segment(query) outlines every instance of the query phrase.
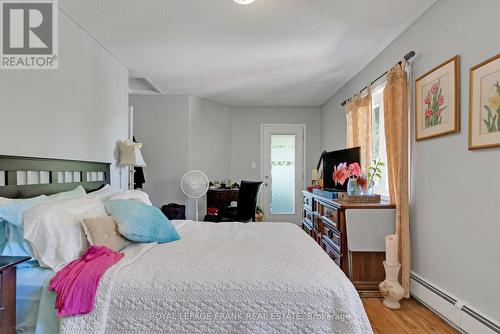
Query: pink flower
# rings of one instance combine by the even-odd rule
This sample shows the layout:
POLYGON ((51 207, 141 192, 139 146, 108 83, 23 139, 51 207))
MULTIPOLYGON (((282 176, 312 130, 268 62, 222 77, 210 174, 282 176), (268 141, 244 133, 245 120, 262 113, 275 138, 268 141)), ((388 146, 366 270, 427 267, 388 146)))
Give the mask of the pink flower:
POLYGON ((339 184, 343 185, 347 179, 353 176, 359 176, 361 173, 361 168, 359 164, 357 163, 353 163, 348 166, 346 162, 344 162, 334 167, 333 178, 335 184, 339 184))
POLYGON ((357 163, 353 163, 349 165, 349 170, 351 174, 351 176, 359 176, 361 172, 361 169, 359 164, 357 163))
POLYGON ((430 104, 431 102, 431 96, 432 95, 428 94, 425 99, 424 102, 424 104, 430 104))
POLYGON ((426 117, 424 118, 428 118, 432 117, 433 112, 431 108, 428 108, 425 112, 424 116, 426 117))
POLYGON ((368 187, 367 177, 364 175, 357 177, 356 183, 360 188, 361 186, 363 190, 366 191, 368 187))
POLYGON ((436 83, 432 85, 430 90, 432 95, 436 94, 438 92, 439 88, 439 84, 437 83, 436 83))
POLYGON ((335 184, 339 184, 343 185, 347 179, 351 176, 347 166, 347 163, 342 163, 335 167, 334 166, 333 179, 335 183, 335 184))
POLYGON ((444 99, 442 95, 440 95, 437 100, 438 105, 440 105, 440 106, 444 103, 444 99))

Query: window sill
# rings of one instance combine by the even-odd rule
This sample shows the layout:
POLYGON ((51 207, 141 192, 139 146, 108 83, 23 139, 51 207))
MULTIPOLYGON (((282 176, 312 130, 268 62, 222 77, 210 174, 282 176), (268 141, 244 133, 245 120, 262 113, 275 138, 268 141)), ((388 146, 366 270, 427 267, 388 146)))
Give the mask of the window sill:
POLYGON ((387 194, 380 194, 381 198, 381 200, 385 201, 390 202, 390 196, 387 194))

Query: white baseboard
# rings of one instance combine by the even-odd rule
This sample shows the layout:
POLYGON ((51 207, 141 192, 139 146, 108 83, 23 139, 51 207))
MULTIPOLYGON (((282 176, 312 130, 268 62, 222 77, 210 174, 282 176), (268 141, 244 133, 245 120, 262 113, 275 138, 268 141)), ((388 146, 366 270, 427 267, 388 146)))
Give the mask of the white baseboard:
POLYGON ((432 283, 426 280, 412 271, 411 276, 411 294, 420 301, 431 309, 442 318, 463 333, 478 334, 500 334, 500 327, 499 322, 492 319, 481 313, 471 305, 468 304, 432 283))

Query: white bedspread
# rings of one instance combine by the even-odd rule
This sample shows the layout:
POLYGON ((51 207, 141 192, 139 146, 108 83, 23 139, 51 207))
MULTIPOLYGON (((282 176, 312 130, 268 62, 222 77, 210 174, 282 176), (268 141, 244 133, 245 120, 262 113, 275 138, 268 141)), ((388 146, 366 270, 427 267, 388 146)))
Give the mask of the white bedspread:
POLYGON ((126 249, 124 259, 107 271, 98 288, 94 312, 84 316, 63 318, 61 322, 61 333, 204 333, 331 333, 368 334, 372 331, 360 299, 353 286, 343 273, 329 258, 314 241, 295 225, 286 223, 209 223, 185 222, 177 225, 181 240, 161 245, 147 244, 135 244, 126 249))

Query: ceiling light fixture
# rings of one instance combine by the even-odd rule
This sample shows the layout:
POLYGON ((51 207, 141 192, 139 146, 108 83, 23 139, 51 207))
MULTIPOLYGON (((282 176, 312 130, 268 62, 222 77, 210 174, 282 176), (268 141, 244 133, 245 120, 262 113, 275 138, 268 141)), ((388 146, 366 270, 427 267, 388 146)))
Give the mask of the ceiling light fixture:
POLYGON ((254 2, 254 0, 232 0, 238 4, 245 5, 246 5, 250 4, 254 2))

